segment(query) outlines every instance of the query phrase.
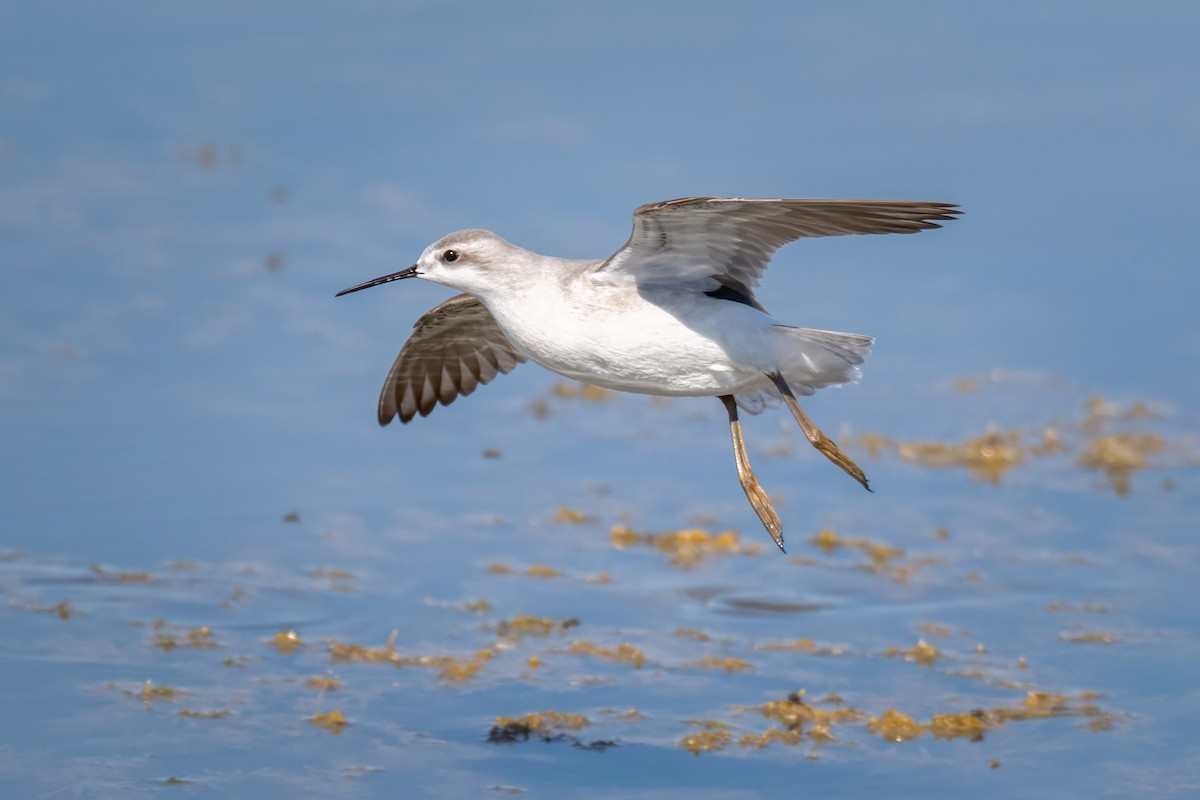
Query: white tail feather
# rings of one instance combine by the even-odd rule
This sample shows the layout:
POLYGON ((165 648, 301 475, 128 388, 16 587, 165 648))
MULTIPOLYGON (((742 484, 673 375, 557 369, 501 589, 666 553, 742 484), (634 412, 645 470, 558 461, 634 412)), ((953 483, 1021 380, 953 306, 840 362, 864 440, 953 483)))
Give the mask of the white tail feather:
POLYGON ((788 384, 806 394, 811 394, 813 390, 832 385, 857 382, 862 375, 856 366, 863 362, 874 339, 863 335, 774 325, 773 330, 782 334, 778 356, 781 371, 788 384))

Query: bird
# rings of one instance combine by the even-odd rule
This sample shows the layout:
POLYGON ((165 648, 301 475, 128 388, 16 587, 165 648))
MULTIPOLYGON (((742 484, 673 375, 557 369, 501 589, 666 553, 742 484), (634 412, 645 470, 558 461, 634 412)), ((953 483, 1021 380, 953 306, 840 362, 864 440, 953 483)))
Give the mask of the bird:
POLYGON ((718 398, 726 411, 739 483, 758 518, 779 549, 784 552, 783 524, 751 468, 740 424, 739 409, 754 415, 783 401, 811 445, 871 492, 863 470, 811 421, 796 399, 824 387, 857 382, 861 365, 874 341, 870 336, 797 327, 780 322, 761 304, 754 291, 777 249, 800 238, 863 234, 912 233, 936 228, 962 214, 957 204, 915 201, 688 197, 642 205, 634 211, 631 237, 605 260, 564 259, 529 252, 484 229, 454 231, 428 246, 413 266, 343 289, 337 296, 416 277, 461 291, 421 316, 388 373, 377 405, 380 425, 423 417, 529 360, 568 378, 614 390, 651 395, 718 398))

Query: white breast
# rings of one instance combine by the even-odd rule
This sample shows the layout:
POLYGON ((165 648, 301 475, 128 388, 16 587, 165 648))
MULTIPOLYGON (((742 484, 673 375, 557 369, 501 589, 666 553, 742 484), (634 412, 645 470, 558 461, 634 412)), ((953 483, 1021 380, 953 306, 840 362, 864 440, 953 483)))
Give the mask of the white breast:
POLYGON ((744 305, 691 294, 640 295, 633 286, 590 285, 583 275, 579 280, 539 282, 523 291, 484 301, 506 334, 520 351, 546 368, 571 378, 617 390, 654 394, 704 396, 732 392, 762 380, 762 372, 744 358, 755 349, 754 331, 773 322, 768 316, 744 305))

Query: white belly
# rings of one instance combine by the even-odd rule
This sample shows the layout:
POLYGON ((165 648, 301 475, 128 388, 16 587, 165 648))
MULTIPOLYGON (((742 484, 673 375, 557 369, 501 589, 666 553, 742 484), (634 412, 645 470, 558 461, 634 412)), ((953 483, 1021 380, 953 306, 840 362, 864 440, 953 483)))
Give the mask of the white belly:
POLYGON ((661 395, 704 396, 735 393, 762 383, 765 364, 756 364, 755 350, 762 352, 762 330, 774 322, 768 316, 747 306, 697 295, 668 298, 670 311, 630 290, 613 289, 601 296, 602 301, 583 305, 562 296, 525 297, 522 302, 505 302, 488 307, 515 346, 537 364, 565 376, 615 390, 661 395))

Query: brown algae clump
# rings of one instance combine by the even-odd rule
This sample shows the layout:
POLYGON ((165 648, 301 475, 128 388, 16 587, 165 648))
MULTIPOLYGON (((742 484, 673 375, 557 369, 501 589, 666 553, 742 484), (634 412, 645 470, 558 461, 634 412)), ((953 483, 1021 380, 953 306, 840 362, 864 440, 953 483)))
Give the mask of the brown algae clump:
POLYGON ((716 658, 709 655, 697 661, 682 664, 681 668, 696 669, 723 670, 728 674, 756 669, 754 664, 737 657, 716 658))
POLYGON ((879 434, 860 434, 859 443, 872 457, 887 451, 895 451, 900 460, 932 468, 965 467, 974 478, 998 485, 1007 472, 1024 461, 1028 450, 1022 446, 1020 432, 989 430, 982 435, 962 442, 899 442, 879 434))
POLYGON ((392 631, 383 647, 372 648, 354 644, 347 644, 331 640, 327 644, 331 657, 336 661, 349 661, 379 663, 396 663, 399 659, 395 651, 395 642, 398 636, 398 631, 392 631))
POLYGON ((929 723, 919 723, 907 715, 892 709, 887 710, 881 717, 872 717, 869 723, 870 732, 894 742, 909 741, 927 733, 935 737, 944 739, 965 738, 975 741, 982 740, 986 731, 998 728, 1011 721, 1017 721, 1072 716, 1085 718, 1089 729, 1098 731, 1110 729, 1118 718, 1116 714, 1102 710, 1092 702, 1098 696, 1086 691, 1074 698, 1060 693, 1031 691, 1016 706, 976 709, 968 712, 933 715, 929 723))
POLYGON ((858 569, 875 574, 882 574, 900 583, 904 583, 921 568, 942 562, 934 558, 904 559, 905 553, 903 549, 861 536, 841 536, 832 530, 826 529, 817 533, 810 541, 812 545, 823 552, 831 554, 841 549, 854 549, 862 553, 867 559, 858 565, 858 569))
POLYGON ((593 517, 582 511, 564 506, 560 506, 556 511, 553 522, 563 524, 584 524, 593 521, 593 517))
POLYGON ((700 730, 686 735, 681 738, 679 744, 690 753, 697 756, 703 753, 722 749, 728 746, 733 739, 729 724, 718 720, 693 720, 689 723, 700 730))
MULTIPOLYGON (((832 730, 832 726, 854 722, 861 722, 866 716, 862 711, 849 707, 841 707, 830 710, 819 708, 805 700, 805 690, 799 690, 780 700, 771 701, 749 709, 761 713, 765 718, 781 725, 784 730, 806 735, 809 740, 819 743, 827 743, 835 740, 832 730)), ((773 741, 792 743, 789 738, 771 736, 766 740, 755 740, 751 743, 758 748, 773 741)))
POLYGON ((611 390, 585 383, 558 381, 551 388, 551 394, 556 398, 566 400, 581 400, 592 403, 599 403, 608 402, 616 398, 616 393, 611 390))
POLYGON ((871 732, 891 742, 905 742, 919 737, 924 732, 924 727, 919 724, 911 717, 894 709, 886 709, 880 717, 871 717, 868 723, 868 727, 871 732))
POLYGON ((146 681, 143 686, 140 696, 143 701, 148 705, 153 701, 174 701, 187 692, 177 688, 165 685, 159 686, 154 686, 151 681, 146 681))
POLYGON ((565 631, 578 626, 579 622, 575 617, 562 620, 555 620, 548 618, 542 618, 531 615, 517 615, 511 619, 498 622, 495 629, 497 636, 507 639, 517 640, 525 636, 544 637, 548 636, 555 632, 565 631))
POLYGON ((613 647, 603 647, 586 640, 575 640, 565 652, 569 654, 592 656, 615 662, 629 664, 639 669, 645 664, 645 656, 642 650, 628 643, 623 643, 613 647))
POLYGON ((675 629, 672 635, 681 638, 686 638, 701 641, 710 641, 711 637, 706 633, 698 629, 684 628, 680 627, 675 629))
POLYGON ((755 649, 763 651, 796 651, 814 655, 841 656, 846 654, 846 649, 841 647, 817 645, 810 637, 798 639, 763 643, 755 646, 755 649))
POLYGON ((269 644, 284 655, 291 655, 295 653, 297 649, 304 647, 304 643, 295 631, 288 630, 276 633, 269 641, 269 644))
POLYGON ((542 738, 549 742, 554 735, 567 731, 576 732, 592 723, 583 715, 548 710, 543 712, 529 714, 519 717, 498 717, 488 734, 487 741, 494 743, 508 743, 526 741, 532 736, 542 738))
POLYGON ((201 711, 189 709, 181 709, 177 712, 177 716, 201 719, 220 719, 230 716, 232 712, 227 710, 219 710, 201 711))
POLYGON ((309 723, 316 726, 321 727, 336 735, 341 734, 351 723, 340 710, 334 710, 323 713, 316 713, 309 719, 309 723))
POLYGON ((990 430, 983 435, 961 443, 915 442, 900 443, 898 447, 899 458, 929 467, 941 468, 957 466, 965 467, 975 478, 998 485, 1009 470, 1023 462, 1025 455, 1019 431, 1002 432, 990 430))
POLYGON ((738 532, 728 531, 713 533, 697 528, 692 528, 660 533, 639 533, 621 525, 615 525, 610 532, 610 539, 614 548, 621 550, 637 547, 653 547, 668 557, 672 565, 681 568, 691 568, 717 555, 752 555, 762 552, 764 548, 760 543, 742 545, 738 532))
POLYGON ((152 647, 168 652, 178 648, 205 649, 216 649, 222 646, 213 641, 212 630, 205 626, 185 630, 180 635, 161 631, 155 634, 151 642, 152 647))
POLYGON ((799 745, 803 737, 802 731, 796 730, 784 730, 772 726, 760 734, 745 733, 738 742, 740 747, 754 747, 760 749, 764 748, 773 743, 779 743, 792 746, 799 745))
POLYGON ((889 646, 883 653, 887 658, 901 658, 918 664, 922 666, 930 666, 942 657, 941 651, 935 646, 928 643, 922 639, 918 641, 916 645, 910 648, 904 649, 889 646))
POLYGON ((1065 642, 1087 644, 1116 644, 1117 638, 1114 634, 1106 632, 1088 631, 1082 631, 1080 632, 1064 632, 1059 634, 1059 639, 1065 642))
POLYGON ((1095 437, 1079 457, 1079 465, 1085 469, 1101 471, 1110 487, 1121 497, 1130 493, 1132 472, 1148 467, 1150 457, 1162 451, 1166 446, 1164 440, 1157 435, 1138 433, 1118 433, 1095 437))
POLYGON ((478 651, 468 658, 444 655, 432 656, 402 656, 395 651, 395 643, 398 633, 393 630, 384 646, 374 648, 332 641, 327 642, 330 655, 335 661, 347 661, 390 664, 398 668, 415 667, 436 669, 440 680, 455 686, 466 683, 480 672, 483 666, 498 653, 494 649, 486 648, 478 651))

